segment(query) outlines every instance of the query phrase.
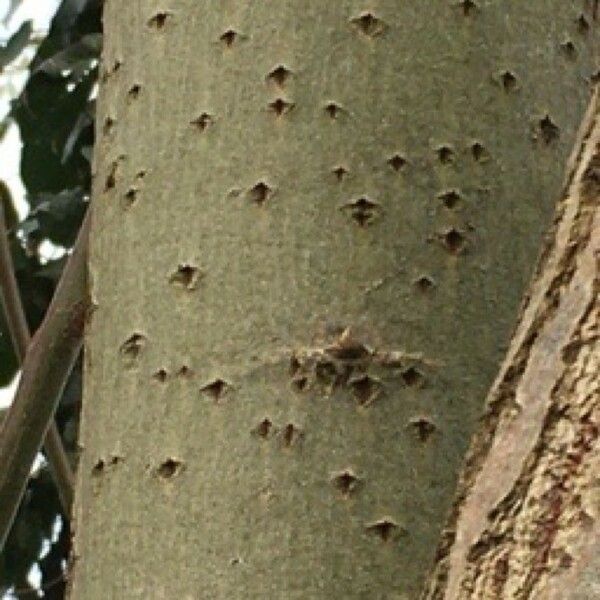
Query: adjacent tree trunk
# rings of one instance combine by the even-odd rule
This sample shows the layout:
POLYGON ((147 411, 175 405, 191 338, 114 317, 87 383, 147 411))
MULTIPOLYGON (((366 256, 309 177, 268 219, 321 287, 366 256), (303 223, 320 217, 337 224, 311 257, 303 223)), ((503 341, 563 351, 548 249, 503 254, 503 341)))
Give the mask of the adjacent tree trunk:
POLYGON ((558 204, 553 230, 531 285, 509 351, 489 395, 486 413, 473 439, 461 477, 449 527, 443 537, 429 591, 424 597, 454 600, 461 598, 561 599, 580 600, 600 598, 600 575, 598 571, 600 489, 598 478, 600 471, 600 102, 597 90, 584 120, 569 165, 564 196, 558 204))
POLYGON ((562 169, 588 98, 597 35, 590 6, 577 2, 413 2, 297 1, 185 0, 157 10, 154 1, 106 2, 103 77, 99 99, 90 271, 94 311, 87 335, 81 459, 75 513, 76 540, 71 598, 415 598, 433 561, 437 540, 452 502, 459 465, 507 341, 521 296, 560 190, 562 169))

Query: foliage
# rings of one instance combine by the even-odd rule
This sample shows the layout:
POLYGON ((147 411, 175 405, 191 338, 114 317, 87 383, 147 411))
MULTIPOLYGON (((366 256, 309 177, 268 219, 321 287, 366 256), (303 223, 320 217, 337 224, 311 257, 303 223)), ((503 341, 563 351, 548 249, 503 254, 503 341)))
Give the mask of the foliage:
POLYGON ((11 37, 5 45, 0 47, 0 71, 4 70, 4 68, 17 58, 29 42, 32 30, 32 26, 31 21, 25 21, 15 33, 11 37))
MULTIPOLYGON (((87 204, 91 182, 90 159, 94 136, 94 101, 91 97, 96 80, 101 43, 101 0, 64 0, 53 19, 49 34, 40 46, 30 68, 30 76, 23 92, 13 103, 10 114, 19 126, 22 142, 21 176, 26 190, 30 213, 21 223, 13 224, 10 234, 15 270, 30 328, 33 332, 43 318, 64 263, 64 258, 43 263, 36 250, 44 239, 66 247, 72 246, 87 204)), ((48 469, 44 465, 29 483, 14 526, 0 559, 0 592, 14 586, 22 597, 32 598, 26 579, 30 568, 37 562, 42 574, 41 586, 46 598, 62 598, 64 590, 63 567, 69 548, 69 527, 65 519, 57 541, 50 546, 42 559, 38 559, 60 513, 60 505, 48 469)), ((57 422, 68 450, 75 454, 78 405, 81 389, 81 366, 77 365, 58 408, 57 422)), ((16 372, 17 364, 3 319, 0 314, 0 386, 8 384, 16 372)), ((4 66, 3 58, 29 35, 23 26, 0 51, 0 65, 4 66)))

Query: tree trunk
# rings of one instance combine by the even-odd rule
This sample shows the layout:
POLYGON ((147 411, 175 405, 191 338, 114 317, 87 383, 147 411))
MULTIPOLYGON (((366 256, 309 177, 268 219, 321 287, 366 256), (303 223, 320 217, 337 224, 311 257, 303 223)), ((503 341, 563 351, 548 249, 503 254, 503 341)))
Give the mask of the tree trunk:
POLYGON ((157 13, 154 2, 106 3, 103 75, 99 98, 90 269, 92 299, 96 306, 87 333, 81 458, 76 503, 72 598, 415 598, 434 559, 436 543, 452 501, 460 462, 507 342, 518 304, 560 189, 562 169, 586 103, 598 36, 590 9, 579 2, 404 2, 381 0, 368 6, 350 0, 258 2, 185 0, 157 13))
POLYGON ((600 100, 596 90, 584 120, 569 165, 564 196, 558 204, 554 226, 527 297, 509 351, 489 395, 486 413, 471 445, 460 482, 450 524, 445 533, 427 598, 460 598, 563 599, 590 599, 600 597, 600 583, 595 556, 600 546, 600 530, 598 526, 600 447, 600 100))

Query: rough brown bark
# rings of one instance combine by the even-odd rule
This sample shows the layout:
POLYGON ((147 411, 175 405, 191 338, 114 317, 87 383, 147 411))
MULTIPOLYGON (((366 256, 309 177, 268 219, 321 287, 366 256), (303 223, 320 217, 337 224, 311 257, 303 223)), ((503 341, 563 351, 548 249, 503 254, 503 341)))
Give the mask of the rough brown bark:
POLYGON ((583 598, 599 597, 600 580, 580 577, 599 547, 600 393, 600 102, 595 91, 568 167, 567 179, 548 244, 542 256, 505 361, 491 391, 482 425, 473 441, 461 480, 452 518, 439 553, 437 569, 425 598, 455 600, 466 598, 557 599, 574 598, 579 584, 583 598))

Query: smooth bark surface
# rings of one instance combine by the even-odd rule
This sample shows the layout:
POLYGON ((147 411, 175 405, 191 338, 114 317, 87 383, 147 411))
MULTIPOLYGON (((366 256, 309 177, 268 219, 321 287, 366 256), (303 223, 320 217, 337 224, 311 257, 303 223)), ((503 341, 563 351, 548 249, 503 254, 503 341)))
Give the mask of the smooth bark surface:
POLYGON ((561 174, 587 101, 597 32, 580 2, 405 2, 303 1, 259 2, 186 0, 156 9, 155 2, 106 3, 103 80, 99 97, 90 272, 95 310, 87 338, 81 438, 83 446, 77 489, 72 598, 141 597, 167 598, 412 599, 418 595, 453 497, 460 462, 498 365, 561 185, 561 174))
MULTIPOLYGON (((14 270, 2 207, 0 207, 0 299, 8 329, 10 333, 17 358, 21 365, 24 361, 30 341, 30 333, 20 296, 14 270)), ((57 490, 64 514, 69 516, 73 498, 74 475, 57 427, 54 418, 52 418, 44 441, 44 449, 57 490)))
POLYGON ((14 400, 2 422, 0 433, 0 548, 4 544, 26 486, 33 461, 45 438, 69 375, 81 349, 84 323, 89 308, 86 276, 87 242, 89 218, 85 217, 75 248, 68 261, 44 320, 30 342, 22 368, 22 373, 14 400))

